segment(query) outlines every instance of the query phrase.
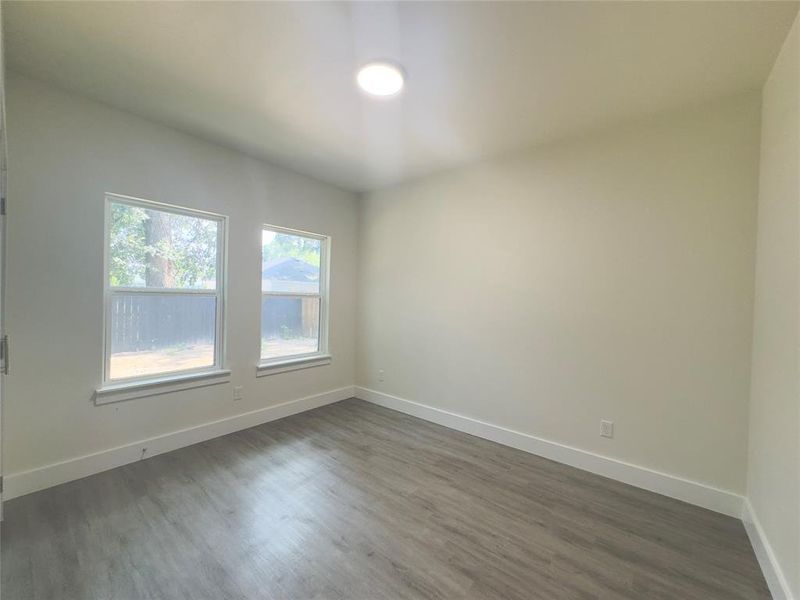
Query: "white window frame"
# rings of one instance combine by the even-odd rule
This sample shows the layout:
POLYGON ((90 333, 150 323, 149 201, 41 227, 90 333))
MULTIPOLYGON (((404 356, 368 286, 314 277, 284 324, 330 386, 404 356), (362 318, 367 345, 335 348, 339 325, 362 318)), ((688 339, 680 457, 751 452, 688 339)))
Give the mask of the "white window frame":
POLYGON ((319 318, 319 339, 318 350, 314 352, 263 359, 261 352, 261 334, 263 323, 259 322, 258 350, 259 362, 257 366, 257 376, 267 375, 328 364, 333 360, 328 346, 330 300, 329 302, 331 237, 328 235, 267 224, 263 224, 260 231, 259 287, 261 293, 259 315, 265 297, 308 297, 319 298, 320 313, 319 318), (319 240, 320 244, 320 276, 318 293, 286 292, 264 292, 263 287, 263 231, 267 231, 319 240))
POLYGON ((231 372, 225 369, 225 332, 227 276, 226 267, 228 220, 227 216, 200 210, 112 193, 106 193, 104 211, 103 291, 104 295, 103 314, 103 339, 102 386, 97 391, 96 403, 101 403, 136 397, 123 393, 132 388, 143 388, 142 396, 199 386, 204 378, 217 378, 212 383, 226 382, 219 376, 229 376, 231 372), (216 288, 212 290, 202 289, 171 289, 111 286, 109 277, 110 229, 111 204, 119 204, 216 221, 218 225, 216 276, 216 288), (111 337, 111 302, 114 296, 121 294, 203 296, 216 298, 216 315, 214 364, 206 367, 177 370, 149 375, 110 379, 111 337), (168 389, 161 389, 160 384, 168 385, 168 389))

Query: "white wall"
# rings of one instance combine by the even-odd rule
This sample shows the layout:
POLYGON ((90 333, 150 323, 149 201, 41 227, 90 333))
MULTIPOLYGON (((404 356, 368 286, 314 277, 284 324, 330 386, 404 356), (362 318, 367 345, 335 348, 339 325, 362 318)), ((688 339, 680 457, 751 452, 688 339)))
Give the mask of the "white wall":
POLYGON ((354 296, 356 269, 357 202, 354 195, 176 132, 125 113, 14 75, 7 82, 10 170, 7 293, 7 319, 13 354, 4 409, 4 469, 8 475, 233 415, 354 384, 354 296), (100 406, 92 405, 92 394, 101 381, 103 206, 105 192, 114 192, 217 212, 230 216, 228 312, 228 360, 232 373, 232 383, 100 406), (332 235, 330 346, 334 357, 332 365, 255 379, 260 332, 260 224, 269 223, 332 235), (232 385, 244 385, 244 400, 232 402, 232 385))
POLYGON ((800 370, 800 186, 800 32, 796 21, 763 91, 761 152, 754 330, 749 440, 748 497, 755 515, 794 596, 800 599, 800 370))
POLYGON ((748 95, 426 178, 365 196, 361 216, 357 385, 735 492, 744 493, 745 477, 759 136, 759 94, 748 95), (616 422, 615 440, 598 436, 602 417, 616 422))

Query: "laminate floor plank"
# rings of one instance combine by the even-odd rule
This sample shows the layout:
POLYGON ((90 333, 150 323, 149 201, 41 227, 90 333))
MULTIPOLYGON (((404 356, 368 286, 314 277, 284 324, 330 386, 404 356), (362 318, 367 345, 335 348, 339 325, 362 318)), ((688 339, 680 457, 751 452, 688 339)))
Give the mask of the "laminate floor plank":
POLYGON ((759 600, 771 598, 741 521, 379 407, 351 399, 182 449, 6 502, 2 533, 2 596, 4 600, 223 600, 227 599, 322 600, 442 599, 563 600, 601 599, 759 600))

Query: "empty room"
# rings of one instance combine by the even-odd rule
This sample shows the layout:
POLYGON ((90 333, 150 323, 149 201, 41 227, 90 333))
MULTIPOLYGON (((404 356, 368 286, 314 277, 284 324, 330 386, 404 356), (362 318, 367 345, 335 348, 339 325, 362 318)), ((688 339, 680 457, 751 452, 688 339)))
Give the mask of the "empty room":
POLYGON ((0 596, 13 600, 800 600, 800 1, 371 1, 359 2, 1 1, 0 10, 0 596))

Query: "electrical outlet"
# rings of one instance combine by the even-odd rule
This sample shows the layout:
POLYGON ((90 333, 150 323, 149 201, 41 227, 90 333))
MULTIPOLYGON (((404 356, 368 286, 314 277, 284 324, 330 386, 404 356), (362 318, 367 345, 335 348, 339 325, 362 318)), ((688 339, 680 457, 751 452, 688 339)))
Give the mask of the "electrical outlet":
POLYGON ((378 380, 379 382, 383 382, 384 380, 384 369, 383 371, 382 369, 378 371, 378 380))
POLYGON ((614 438, 614 422, 606 420, 601 420, 600 425, 600 435, 603 437, 610 438, 614 438))
POLYGON ((243 397, 243 386, 235 386, 233 389, 233 399, 234 401, 238 401, 242 399, 243 397))

